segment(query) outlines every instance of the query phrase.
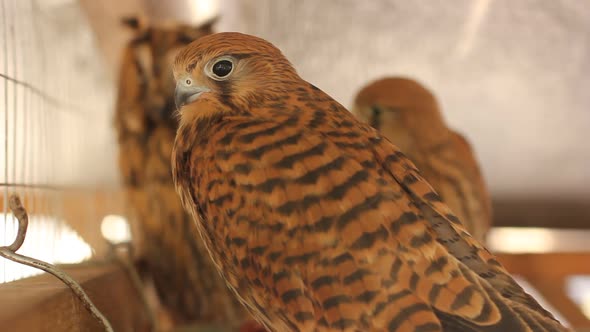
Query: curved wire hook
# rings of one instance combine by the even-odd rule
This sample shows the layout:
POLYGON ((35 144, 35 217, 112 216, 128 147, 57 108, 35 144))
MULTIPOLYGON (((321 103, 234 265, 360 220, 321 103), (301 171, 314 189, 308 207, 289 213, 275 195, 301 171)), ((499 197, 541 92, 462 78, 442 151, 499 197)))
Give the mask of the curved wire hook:
POLYGON ((18 195, 12 194, 9 199, 9 205, 10 209, 17 219, 19 224, 16 238, 11 245, 0 247, 0 256, 15 262, 40 269, 55 276, 68 286, 79 299, 94 318, 96 318, 105 331, 109 332, 113 332, 113 328, 106 318, 93 303, 81 286, 76 281, 63 271, 57 267, 49 263, 16 253, 16 252, 22 245, 25 239, 28 226, 28 215, 18 195))

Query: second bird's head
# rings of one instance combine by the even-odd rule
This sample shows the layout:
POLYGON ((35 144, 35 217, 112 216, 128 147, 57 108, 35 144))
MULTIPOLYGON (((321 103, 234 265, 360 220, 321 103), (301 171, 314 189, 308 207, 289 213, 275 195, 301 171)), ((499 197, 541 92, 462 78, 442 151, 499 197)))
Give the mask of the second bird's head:
POLYGON ((270 43, 260 38, 244 34, 231 32, 226 32, 205 36, 190 44, 177 55, 173 68, 173 72, 176 81, 175 100, 178 110, 182 111, 183 107, 202 101, 210 101, 219 103, 232 109, 248 108, 254 103, 267 99, 272 99, 272 95, 287 88, 290 84, 298 79, 297 74, 287 59, 282 55, 281 51, 270 43))
POLYGON ((449 133, 441 113, 436 98, 427 88, 420 83, 412 79, 404 77, 386 77, 372 82, 363 87, 355 98, 352 112, 361 120, 369 124, 379 131, 396 145, 404 152, 412 151, 417 146, 428 146, 441 143, 449 133))

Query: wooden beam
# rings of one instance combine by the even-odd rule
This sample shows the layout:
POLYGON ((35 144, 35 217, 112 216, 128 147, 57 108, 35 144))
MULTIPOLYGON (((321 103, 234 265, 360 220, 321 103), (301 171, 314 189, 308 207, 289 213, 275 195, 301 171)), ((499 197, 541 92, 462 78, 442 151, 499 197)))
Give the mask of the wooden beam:
MULTIPOLYGON (((24 279, 0 285, 0 326, 10 327, 10 331, 18 332, 39 331, 102 331, 101 327, 87 311, 69 289, 55 277, 47 274, 24 279)), ((86 264, 63 269, 80 283, 94 303, 108 319, 116 332, 149 331, 151 323, 138 294, 124 269, 118 264, 86 264)))
POLYGON ((568 198, 548 198, 498 197, 493 200, 493 222, 495 227, 533 227, 590 229, 590 199, 568 198))
POLYGON ((549 303, 553 306, 576 328, 590 328, 590 319, 584 315, 580 308, 566 293, 565 284, 568 277, 574 275, 590 275, 590 253, 549 253, 545 254, 499 254, 498 259, 506 268, 510 273, 522 276, 541 293, 549 303))
POLYGON ((556 253, 534 254, 498 254, 498 259, 511 273, 521 275, 526 277, 531 276, 541 276, 547 279, 561 278, 565 276, 580 274, 585 275, 590 275, 590 252, 586 253, 556 253))

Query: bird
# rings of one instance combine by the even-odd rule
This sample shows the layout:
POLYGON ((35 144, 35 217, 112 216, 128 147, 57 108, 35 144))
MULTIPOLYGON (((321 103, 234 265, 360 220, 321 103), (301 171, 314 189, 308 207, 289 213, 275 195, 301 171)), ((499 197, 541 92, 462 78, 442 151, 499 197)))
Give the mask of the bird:
POLYGON ((184 207, 195 219, 199 235, 218 269, 238 299, 261 324, 272 331, 568 331, 518 285, 494 256, 472 237, 415 166, 399 149, 372 127, 357 120, 352 113, 319 88, 300 77, 291 63, 275 45, 261 38, 236 32, 222 32, 205 36, 190 44, 177 55, 173 68, 176 81, 175 102, 179 111, 179 124, 172 155, 173 180, 184 207))
POLYGON ((220 323, 237 328, 242 321, 251 319, 247 313, 231 293, 215 267, 198 236, 193 219, 183 209, 173 183, 171 169, 171 154, 178 124, 174 102, 175 83, 171 70, 175 55, 192 41, 213 32, 214 19, 196 27, 180 24, 165 26, 152 25, 135 18, 125 18, 123 23, 134 31, 134 36, 124 49, 119 73, 118 92, 115 114, 115 125, 119 147, 118 154, 119 169, 131 208, 141 227, 139 237, 143 251, 139 265, 143 275, 151 276, 160 302, 175 326, 198 322, 220 323))
POLYGON ((402 151, 417 167, 423 176, 434 188, 445 202, 462 222, 471 235, 483 244, 492 222, 492 212, 490 195, 473 149, 464 136, 448 128, 442 116, 438 102, 432 93, 416 80, 404 77, 386 77, 374 81, 361 88, 354 100, 352 111, 358 118, 376 128, 402 151))

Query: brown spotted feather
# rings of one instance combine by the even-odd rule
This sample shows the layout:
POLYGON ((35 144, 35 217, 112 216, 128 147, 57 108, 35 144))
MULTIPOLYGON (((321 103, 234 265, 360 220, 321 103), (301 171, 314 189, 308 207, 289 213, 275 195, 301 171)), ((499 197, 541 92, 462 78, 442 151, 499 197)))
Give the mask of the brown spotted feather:
POLYGON ((352 114, 323 92, 300 78, 290 66, 279 50, 260 38, 234 33, 222 33, 205 37, 191 45, 178 56, 174 72, 178 79, 189 77, 210 90, 181 109, 181 120, 173 155, 174 180, 184 205, 197 220, 199 231, 218 268, 241 301, 259 321, 272 331, 417 331, 532 331, 534 324, 556 331, 567 331, 518 286, 491 254, 467 233, 457 219, 407 158, 393 145, 372 128, 357 121, 352 114), (203 74, 204 64, 220 55, 239 55, 244 51, 249 56, 238 61, 239 68, 221 86, 203 74))

